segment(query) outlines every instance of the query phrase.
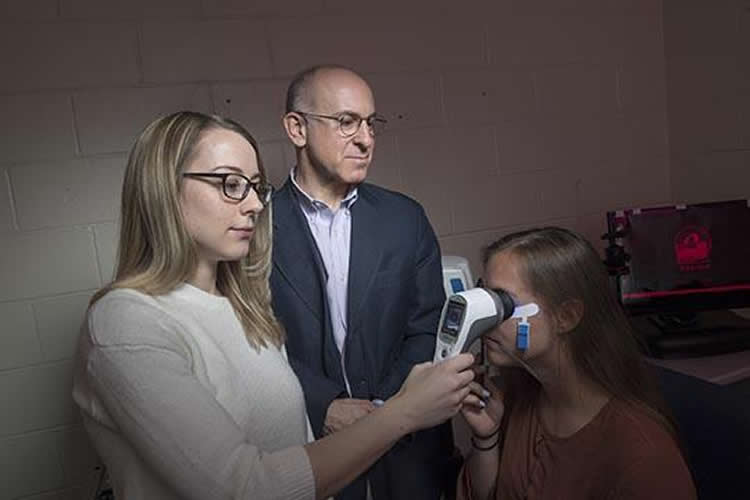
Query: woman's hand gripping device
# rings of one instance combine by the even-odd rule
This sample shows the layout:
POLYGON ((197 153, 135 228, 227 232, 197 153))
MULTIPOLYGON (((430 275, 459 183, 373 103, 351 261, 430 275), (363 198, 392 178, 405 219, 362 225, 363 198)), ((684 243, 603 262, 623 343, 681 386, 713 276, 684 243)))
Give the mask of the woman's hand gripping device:
POLYGON ((434 362, 441 361, 467 351, 471 344, 483 334, 510 317, 513 313, 515 306, 511 297, 503 290, 495 291, 480 287, 460 292, 449 297, 443 308, 438 328, 434 362))

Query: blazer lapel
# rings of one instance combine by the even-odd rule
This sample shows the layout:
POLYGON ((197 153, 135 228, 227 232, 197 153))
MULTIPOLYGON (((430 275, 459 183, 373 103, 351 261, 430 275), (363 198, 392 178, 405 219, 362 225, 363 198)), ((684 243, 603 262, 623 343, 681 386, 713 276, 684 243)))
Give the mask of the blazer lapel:
POLYGON ((291 181, 287 181, 280 191, 274 197, 274 265, 316 319, 321 330, 311 326, 310 332, 320 331, 325 369, 329 377, 345 384, 341 364, 341 357, 334 339, 327 303, 326 272, 316 244, 305 217, 300 208, 291 181))
POLYGON ((288 181, 275 196, 273 205, 274 215, 274 264, 279 272, 287 281, 310 311, 319 320, 323 317, 326 310, 324 302, 325 292, 325 273, 323 265, 306 221, 298 206, 290 182, 288 181))
POLYGON ((348 331, 350 335, 358 327, 361 317, 360 312, 374 280, 381 258, 382 250, 379 244, 379 227, 377 207, 367 192, 365 186, 361 185, 358 199, 352 206, 352 219, 350 257, 348 287, 348 331))

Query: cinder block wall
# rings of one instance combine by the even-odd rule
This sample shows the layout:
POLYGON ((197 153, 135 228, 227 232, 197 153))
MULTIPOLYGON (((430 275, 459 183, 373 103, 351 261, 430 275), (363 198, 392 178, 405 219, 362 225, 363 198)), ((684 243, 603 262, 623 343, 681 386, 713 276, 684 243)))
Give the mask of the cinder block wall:
POLYGON ((665 0, 664 5, 665 44, 672 190, 676 202, 693 202, 750 198, 750 0, 725 0, 713 2, 702 0, 665 0))
POLYGON ((366 75, 375 89, 378 110, 390 119, 390 131, 379 139, 371 180, 413 195, 424 204, 446 253, 468 256, 478 273, 478 247, 504 232, 533 224, 558 224, 574 228, 595 239, 604 231, 604 210, 671 201, 670 195, 661 0, 381 0, 373 3, 360 0, 0 0, 0 18, 0 300, 0 499, 83 499, 94 476, 95 461, 70 400, 71 360, 79 324, 91 293, 112 277, 119 191, 127 151, 135 135, 152 117, 182 108, 216 112, 237 118, 258 136, 273 181, 280 184, 294 162, 279 125, 285 85, 293 72, 316 62, 348 64, 366 75))

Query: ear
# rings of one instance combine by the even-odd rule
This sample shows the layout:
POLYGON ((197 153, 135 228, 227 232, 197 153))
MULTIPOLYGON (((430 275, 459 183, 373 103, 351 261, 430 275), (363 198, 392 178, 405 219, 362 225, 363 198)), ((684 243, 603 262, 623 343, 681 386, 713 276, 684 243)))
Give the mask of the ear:
POLYGON ((563 302, 560 306, 556 315, 557 326, 560 333, 568 333, 578 326, 584 314, 584 305, 582 301, 578 299, 571 299, 563 302))
POLYGON ((307 144, 306 132, 306 123, 304 119, 300 114, 293 112, 288 112, 282 119, 282 124, 289 138, 296 147, 303 147, 307 144))

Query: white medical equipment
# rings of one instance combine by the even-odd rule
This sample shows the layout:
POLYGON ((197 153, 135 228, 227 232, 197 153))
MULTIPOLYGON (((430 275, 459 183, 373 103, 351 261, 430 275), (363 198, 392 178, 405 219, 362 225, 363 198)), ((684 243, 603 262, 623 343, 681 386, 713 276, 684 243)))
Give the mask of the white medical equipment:
POLYGON ((474 287, 474 284, 468 260, 466 258, 458 256, 444 255, 441 260, 443 276, 443 283, 446 296, 447 297, 465 290, 468 290, 474 287))
POLYGON ((444 305, 438 327, 437 337, 434 361, 440 361, 466 351, 472 343, 484 333, 510 317, 513 313, 515 307, 512 299, 507 293, 501 290, 495 291, 483 288, 473 288, 450 296, 444 305))

